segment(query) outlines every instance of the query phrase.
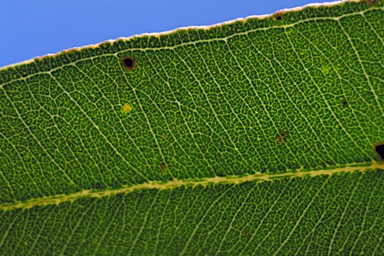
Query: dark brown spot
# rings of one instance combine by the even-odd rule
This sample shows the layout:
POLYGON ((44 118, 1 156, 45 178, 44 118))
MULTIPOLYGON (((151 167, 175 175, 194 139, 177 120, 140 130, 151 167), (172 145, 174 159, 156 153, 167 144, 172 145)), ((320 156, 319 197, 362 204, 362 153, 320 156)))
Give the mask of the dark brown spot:
POLYGON ((165 172, 168 168, 166 163, 164 162, 163 161, 160 165, 160 168, 161 172, 165 172))
POLYGON ((377 143, 374 147, 374 148, 376 152, 379 156, 382 159, 380 160, 384 160, 384 144, 382 143, 378 144, 377 143))
POLYGON ((135 66, 135 62, 133 58, 131 57, 125 57, 122 59, 122 63, 123 67, 129 70, 133 70, 134 66, 135 66))
POLYGON ((280 15, 278 16, 276 16, 276 20, 280 21, 282 18, 280 15))
POLYGON ((343 106, 347 107, 348 105, 348 103, 345 99, 343 102, 343 106))
POLYGON ((377 0, 367 0, 365 1, 369 4, 376 4, 377 2, 377 0))

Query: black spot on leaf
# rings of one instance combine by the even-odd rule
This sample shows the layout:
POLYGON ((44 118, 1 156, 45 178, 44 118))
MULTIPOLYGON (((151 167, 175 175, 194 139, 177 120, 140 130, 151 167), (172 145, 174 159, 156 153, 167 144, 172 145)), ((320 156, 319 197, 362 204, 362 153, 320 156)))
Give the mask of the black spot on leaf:
POLYGON ((376 152, 380 157, 383 161, 384 159, 384 144, 377 144, 376 146, 375 144, 375 148, 374 146, 376 152))
POLYGON ((283 12, 281 11, 277 11, 279 12, 274 13, 273 18, 278 21, 281 21, 282 20, 282 16, 283 12))
POLYGON ((133 70, 133 69, 135 65, 135 60, 131 57, 124 57, 122 60, 122 64, 124 68, 129 70, 133 70))
POLYGON ((347 107, 348 105, 348 103, 345 99, 343 102, 343 106, 347 107))

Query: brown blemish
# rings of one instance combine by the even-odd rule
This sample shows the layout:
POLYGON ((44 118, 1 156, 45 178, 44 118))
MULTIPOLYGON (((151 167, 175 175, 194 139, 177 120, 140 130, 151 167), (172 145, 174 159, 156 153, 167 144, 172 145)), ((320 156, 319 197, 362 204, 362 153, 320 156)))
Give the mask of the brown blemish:
POLYGON ((283 143, 285 142, 284 140, 289 136, 289 132, 288 131, 284 131, 278 134, 276 139, 275 142, 281 144, 279 143, 283 143))
POLYGON ((164 162, 163 161, 160 165, 160 169, 162 173, 166 172, 168 169, 168 165, 164 162))
POLYGON ((378 143, 374 145, 374 149, 376 153, 380 158, 383 162, 384 158, 384 143, 378 143))
POLYGON ((129 70, 133 70, 136 63, 134 59, 131 57, 124 57, 122 60, 122 64, 125 69, 129 70))
POLYGON ((377 0, 366 0, 367 3, 372 5, 377 3, 377 0))
POLYGON ((343 106, 347 107, 348 105, 348 103, 345 99, 343 102, 343 106))
POLYGON ((248 238, 250 238, 250 235, 248 231, 244 228, 242 231, 242 235, 248 238))

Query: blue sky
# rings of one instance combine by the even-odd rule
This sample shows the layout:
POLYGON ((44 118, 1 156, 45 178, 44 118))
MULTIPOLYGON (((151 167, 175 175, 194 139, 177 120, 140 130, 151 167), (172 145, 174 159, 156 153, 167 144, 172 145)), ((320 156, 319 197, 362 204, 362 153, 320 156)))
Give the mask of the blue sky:
POLYGON ((44 0, 33 1, 17 0, 8 1, 0 0, 0 67, 67 49, 101 42, 106 40, 146 33, 168 31, 179 27, 208 25, 253 15, 269 14, 282 9, 300 6, 318 1, 312 0, 270 0, 266 1, 258 0, 190 0, 186 1, 174 0, 123 0, 98 1, 70 0, 66 1, 44 0))

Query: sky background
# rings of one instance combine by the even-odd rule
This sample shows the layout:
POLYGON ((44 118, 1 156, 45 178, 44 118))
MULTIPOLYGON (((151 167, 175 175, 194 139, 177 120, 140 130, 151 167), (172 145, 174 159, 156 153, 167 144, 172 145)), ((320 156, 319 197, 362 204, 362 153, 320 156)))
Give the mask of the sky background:
POLYGON ((56 53, 66 49, 99 43, 107 40, 147 33, 159 32, 172 30, 180 27, 210 25, 238 18, 242 18, 253 15, 270 14, 282 9, 301 6, 311 3, 320 2, 315 0, 234 0, 145 0, 111 0, 107 1, 87 0, 70 0, 64 1, 50 0, 27 1, 23 0, 0 0, 0 67, 52 53, 56 53))

